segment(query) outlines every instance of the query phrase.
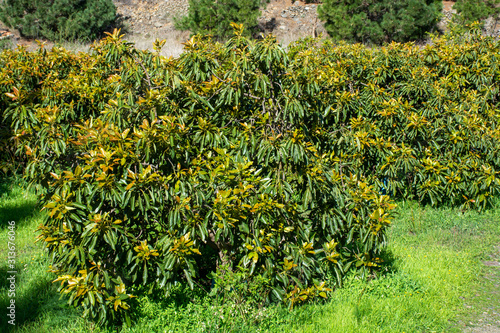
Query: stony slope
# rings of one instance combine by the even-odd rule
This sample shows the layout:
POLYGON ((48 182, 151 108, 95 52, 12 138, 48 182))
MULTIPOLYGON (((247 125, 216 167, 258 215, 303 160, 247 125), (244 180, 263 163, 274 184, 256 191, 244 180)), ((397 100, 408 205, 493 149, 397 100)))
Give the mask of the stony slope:
MULTIPOLYGON (((167 41, 163 51, 164 55, 178 56, 182 51, 182 42, 186 41, 189 36, 189 32, 183 32, 175 30, 173 21, 174 17, 186 15, 189 7, 188 0, 113 0, 116 6, 119 19, 124 26, 125 38, 136 43, 137 47, 143 49, 150 48, 156 38, 163 39, 167 41)), ((317 4, 306 4, 302 1, 282 0, 271 0, 262 11, 262 15, 259 19, 259 25, 263 34, 273 33, 281 43, 286 45, 299 38, 307 36, 316 36, 322 33, 327 35, 325 30, 317 15, 317 4)), ((445 29, 447 22, 451 18, 453 1, 444 1, 443 19, 439 26, 441 30, 445 29)), ((16 31, 12 31, 15 42, 31 47, 37 47, 35 42, 21 38, 16 31)), ((78 50, 86 50, 89 46, 81 45, 70 45, 70 48, 78 50)), ((0 21, 0 30, 4 28, 0 21)), ((47 43, 49 47, 53 44, 47 43)), ((490 23, 491 28, 495 27, 490 23)), ((497 29, 500 30, 500 24, 497 29)))
MULTIPOLYGON (((186 33, 182 33, 175 30, 173 24, 174 17, 186 15, 189 7, 188 0, 114 0, 118 12, 129 34, 142 39, 158 38, 165 39, 170 43, 179 42, 187 37, 186 33)), ((317 17, 316 4, 306 4, 300 1, 291 2, 290 0, 273 0, 265 6, 259 19, 259 26, 264 34, 272 33, 285 44, 300 37, 326 32, 317 17)))

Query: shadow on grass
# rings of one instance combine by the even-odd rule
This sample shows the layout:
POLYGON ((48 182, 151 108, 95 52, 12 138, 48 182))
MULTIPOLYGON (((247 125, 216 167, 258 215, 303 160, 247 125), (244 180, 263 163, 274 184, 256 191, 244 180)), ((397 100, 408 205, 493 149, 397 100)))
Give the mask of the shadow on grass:
POLYGON ((380 255, 381 262, 380 264, 380 268, 376 270, 377 274, 383 274, 396 273, 397 271, 396 262, 397 258, 394 255, 392 251, 386 248, 385 248, 380 255))
POLYGON ((8 222, 10 221, 14 221, 17 228, 20 222, 35 214, 35 206, 36 206, 34 202, 24 204, 20 205, 8 205, 0 208, 0 230, 4 229, 9 225, 8 222))
POLYGON ((2 197, 7 196, 11 193, 14 186, 15 182, 11 177, 6 177, 0 180, 0 199, 2 199, 2 197))
POLYGON ((4 295, 0 298, 0 306, 2 319, 0 322, 0 332, 10 332, 22 325, 35 321, 41 313, 41 310, 44 304, 51 301, 58 296, 50 291, 53 287, 51 281, 47 279, 41 278, 30 280, 28 288, 21 288, 21 283, 28 278, 27 273, 22 271, 22 268, 18 268, 16 274, 11 274, 6 266, 0 268, 0 289, 4 295), (14 318, 7 316, 12 311, 7 308, 11 305, 11 300, 14 300, 15 309, 11 310, 16 314, 14 318), (9 323, 9 321, 14 319, 15 326, 9 323), (14 290, 11 289, 11 280, 13 283, 14 290))
POLYGON ((36 200, 32 197, 25 197, 22 195, 15 193, 16 183, 20 181, 12 178, 7 178, 0 181, 0 231, 7 227, 9 221, 15 221, 17 227, 19 227, 21 222, 34 215, 36 206, 36 200))

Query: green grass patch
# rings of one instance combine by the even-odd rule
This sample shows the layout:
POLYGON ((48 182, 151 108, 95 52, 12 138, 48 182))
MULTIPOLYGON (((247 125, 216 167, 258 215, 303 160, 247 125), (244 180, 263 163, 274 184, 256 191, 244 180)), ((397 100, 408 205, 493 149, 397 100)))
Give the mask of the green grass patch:
MULTIPOLYGON (((297 307, 292 311, 280 305, 258 308, 229 301, 223 304, 200 290, 192 291, 180 284, 168 300, 156 294, 139 297, 134 327, 117 329, 122 332, 361 332, 457 332, 480 314, 500 303, 500 297, 491 284, 498 283, 500 276, 498 267, 487 267, 483 263, 500 243, 500 205, 498 201, 493 208, 482 213, 461 211, 453 208, 430 208, 407 202, 399 204, 399 214, 389 232, 389 245, 386 252, 384 265, 377 275, 365 279, 355 276, 348 277, 343 288, 336 290, 327 301, 297 307)), ((36 208, 36 195, 25 190, 21 180, 10 179, 0 182, 0 256, 0 305, 2 312, 0 332, 115 332, 116 328, 100 328, 80 317, 81 311, 67 306, 64 298, 60 300, 56 285, 50 283, 56 276, 47 272, 49 263, 43 248, 35 240, 35 231, 44 216, 36 208), (16 327, 7 324, 5 310, 9 302, 7 276, 7 253, 8 221, 16 221, 16 327)))
MULTIPOLYGON (((67 322, 71 317, 64 311, 65 303, 59 300, 59 296, 55 287, 51 282, 54 277, 48 271, 49 261, 41 245, 35 242, 36 237, 35 230, 42 221, 43 215, 36 208, 36 196, 32 193, 26 192, 22 180, 11 178, 0 182, 0 256, 2 260, 0 266, 0 307, 2 311, 2 318, 0 326, 0 332, 6 332, 13 330, 31 332, 40 332, 34 322, 39 322, 44 316, 57 317, 61 318, 61 327, 69 326, 67 322), (8 278, 13 274, 8 272, 12 270, 8 265, 8 221, 15 221, 15 238, 16 254, 14 274, 16 279, 15 287, 15 326, 9 324, 6 309, 10 303, 8 278)), ((59 330, 63 332, 67 330, 59 330)))

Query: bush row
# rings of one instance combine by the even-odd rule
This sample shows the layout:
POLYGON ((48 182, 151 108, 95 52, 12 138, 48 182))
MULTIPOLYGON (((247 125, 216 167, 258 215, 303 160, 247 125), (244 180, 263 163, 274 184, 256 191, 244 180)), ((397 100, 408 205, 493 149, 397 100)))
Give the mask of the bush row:
POLYGON ((126 319, 132 296, 146 287, 167 292, 178 281, 210 288, 211 273, 218 268, 218 279, 237 270, 261 286, 261 300, 283 299, 291 305, 317 296, 324 297, 329 289, 340 284, 344 273, 353 267, 365 271, 377 266, 394 206, 388 197, 411 198, 434 205, 446 203, 482 209, 499 190, 498 69, 498 43, 476 31, 446 35, 423 48, 410 44, 390 44, 378 49, 306 39, 285 50, 271 37, 254 43, 242 36, 242 26, 235 26, 235 36, 223 45, 197 35, 185 44, 185 51, 178 59, 159 57, 162 42, 156 41, 153 52, 137 50, 116 32, 94 46, 91 54, 74 54, 60 48, 29 53, 24 49, 4 51, 0 56, 0 108, 18 143, 20 156, 27 158, 26 177, 45 188, 40 200, 49 214, 40 229, 40 240, 46 243, 54 262, 51 269, 58 274, 62 292, 70 293, 70 303, 84 306, 87 314, 103 321, 114 317, 126 319))

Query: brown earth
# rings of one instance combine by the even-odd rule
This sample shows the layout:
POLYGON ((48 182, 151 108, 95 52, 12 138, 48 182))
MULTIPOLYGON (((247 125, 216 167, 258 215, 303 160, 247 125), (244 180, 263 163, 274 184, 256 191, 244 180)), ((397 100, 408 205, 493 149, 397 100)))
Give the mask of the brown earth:
POLYGON ((451 11, 452 9, 452 7, 455 3, 455 1, 443 1, 443 10, 447 11, 451 11))

